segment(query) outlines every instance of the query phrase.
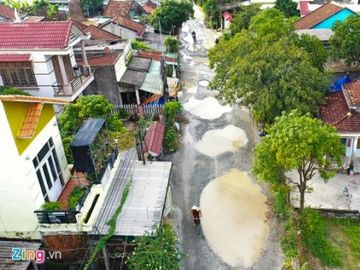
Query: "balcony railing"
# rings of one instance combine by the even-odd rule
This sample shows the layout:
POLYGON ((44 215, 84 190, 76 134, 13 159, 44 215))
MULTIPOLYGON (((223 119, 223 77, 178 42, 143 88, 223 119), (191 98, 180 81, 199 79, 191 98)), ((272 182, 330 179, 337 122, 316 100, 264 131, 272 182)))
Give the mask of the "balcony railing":
POLYGON ((79 90, 84 83, 89 79, 91 75, 91 71, 90 68, 86 68, 88 69, 84 69, 82 73, 76 76, 69 84, 70 85, 60 85, 55 83, 53 86, 55 96, 70 96, 72 95, 79 90))
POLYGON ((50 211, 38 210, 33 212, 37 215, 38 221, 41 224, 55 224, 68 223, 66 224, 72 223, 76 223, 76 214, 80 212, 75 210, 70 210, 60 211, 62 210, 56 211, 50 211))

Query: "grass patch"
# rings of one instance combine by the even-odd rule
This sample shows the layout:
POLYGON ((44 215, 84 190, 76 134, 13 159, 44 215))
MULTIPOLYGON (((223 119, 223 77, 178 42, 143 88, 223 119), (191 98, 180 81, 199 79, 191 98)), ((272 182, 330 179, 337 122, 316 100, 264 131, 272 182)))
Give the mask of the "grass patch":
POLYGON ((307 208, 302 215, 301 222, 302 238, 304 245, 309 252, 320 260, 322 265, 326 266, 335 267, 341 267, 343 263, 342 258, 341 250, 333 245, 329 240, 327 228, 327 223, 325 219, 316 211, 312 209, 307 208))

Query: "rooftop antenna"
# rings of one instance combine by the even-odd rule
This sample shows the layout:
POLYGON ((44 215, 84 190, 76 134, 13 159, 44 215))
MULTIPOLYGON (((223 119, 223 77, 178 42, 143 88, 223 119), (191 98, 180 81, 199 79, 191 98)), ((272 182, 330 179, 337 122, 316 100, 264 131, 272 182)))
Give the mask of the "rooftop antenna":
POLYGON ((21 23, 22 21, 18 13, 16 7, 14 10, 15 21, 14 19, 15 24, 16 23, 21 23))

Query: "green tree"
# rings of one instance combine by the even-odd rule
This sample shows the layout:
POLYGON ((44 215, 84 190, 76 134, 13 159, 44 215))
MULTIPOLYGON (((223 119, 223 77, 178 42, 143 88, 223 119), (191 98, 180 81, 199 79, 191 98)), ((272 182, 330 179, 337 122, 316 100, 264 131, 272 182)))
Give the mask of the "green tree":
POLYGON ((147 269, 149 270, 166 269, 176 270, 180 268, 179 264, 181 257, 181 255, 176 247, 177 243, 177 238, 170 224, 164 224, 152 232, 144 236, 137 237, 134 241, 136 245, 135 249, 130 255, 127 262, 130 270, 140 270, 147 269))
POLYGON ((261 5, 254 4, 252 5, 246 6, 242 6, 240 10, 235 15, 235 16, 230 25, 231 34, 234 35, 239 32, 240 32, 244 29, 248 29, 250 25, 251 19, 254 16, 261 11, 260 6, 261 5))
POLYGON ((101 12, 103 8, 103 0, 81 0, 80 2, 82 10, 89 16, 94 16, 101 12))
POLYGON ((176 37, 175 37, 170 36, 166 37, 164 41, 164 45, 165 45, 168 52, 178 52, 179 50, 179 42, 176 37))
POLYGON ((297 40, 297 44, 299 47, 304 49, 308 54, 310 58, 311 63, 320 70, 324 70, 324 65, 326 62, 328 57, 328 53, 323 44, 317 37, 308 35, 306 34, 302 34, 297 40))
POLYGON ((150 45, 143 41, 136 40, 132 40, 131 43, 132 49, 137 50, 150 50, 152 49, 150 45))
POLYGON ((283 12, 289 17, 293 16, 297 16, 299 15, 299 11, 297 9, 297 2, 295 2, 291 0, 276 0, 275 4, 275 8, 283 12))
POLYGON ((185 0, 165 0, 161 2, 159 7, 154 10, 154 11, 150 16, 149 20, 151 25, 158 30, 160 30, 160 24, 161 26, 161 31, 168 33, 172 32, 174 27, 178 30, 184 22, 193 17, 194 12, 192 2, 185 0))
POLYGON ((335 175, 337 169, 334 163, 340 166, 343 153, 343 147, 340 141, 340 138, 335 128, 307 115, 305 116, 296 111, 292 111, 279 117, 268 131, 268 135, 255 147, 255 160, 253 168, 254 174, 261 179, 273 183, 279 182, 286 183, 291 183, 296 186, 300 194, 300 211, 302 212, 304 208, 305 198, 305 193, 308 189, 308 183, 317 172, 323 180, 327 181, 335 175), (296 171, 298 174, 298 180, 291 179, 284 174, 291 171, 296 171))
POLYGON ((332 49, 332 56, 337 60, 344 59, 348 65, 360 65, 360 16, 356 15, 348 17, 344 22, 336 21, 333 27, 334 35, 330 38, 330 42, 332 49))

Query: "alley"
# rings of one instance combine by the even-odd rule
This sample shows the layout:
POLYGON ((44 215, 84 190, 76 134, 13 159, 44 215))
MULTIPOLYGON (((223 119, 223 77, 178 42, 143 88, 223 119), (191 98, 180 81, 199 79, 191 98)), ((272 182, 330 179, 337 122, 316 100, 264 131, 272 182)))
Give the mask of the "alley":
POLYGON ((267 190, 262 184, 258 184, 250 173, 252 160, 252 149, 257 140, 256 129, 247 109, 243 107, 223 105, 214 98, 214 92, 209 91, 208 86, 214 75, 209 66, 207 55, 207 50, 212 47, 219 33, 204 26, 203 15, 196 6, 195 18, 184 24, 181 34, 181 75, 184 86, 179 98, 184 108, 183 112, 189 121, 183 131, 181 144, 179 150, 171 158, 173 165, 171 184, 173 199, 173 210, 171 218, 175 225, 179 238, 181 251, 185 254, 182 267, 187 270, 254 269, 264 270, 281 269, 282 259, 276 225, 274 219, 266 220, 266 213, 268 209, 266 205, 267 195, 267 190), (190 210, 193 205, 200 205, 204 215, 201 228, 196 228, 193 223, 190 210), (197 41, 194 45, 191 35, 192 30, 196 32, 197 41))

